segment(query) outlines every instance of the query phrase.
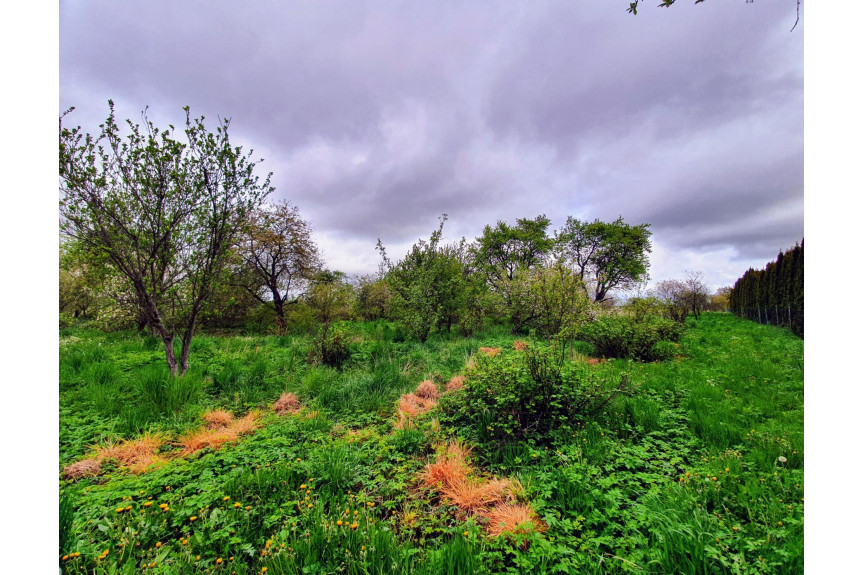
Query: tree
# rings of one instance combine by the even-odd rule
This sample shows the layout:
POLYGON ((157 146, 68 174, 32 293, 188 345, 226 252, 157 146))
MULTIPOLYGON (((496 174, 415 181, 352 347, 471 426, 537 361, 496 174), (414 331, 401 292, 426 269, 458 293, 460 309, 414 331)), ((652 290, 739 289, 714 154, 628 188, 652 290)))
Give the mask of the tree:
POLYGON ((565 226, 555 235, 558 245, 585 285, 591 285, 594 290, 594 301, 600 303, 607 299, 609 291, 613 289, 630 289, 646 279, 649 263, 647 254, 651 252, 649 224, 633 225, 626 224, 621 217, 610 223, 597 220, 589 222, 568 217, 565 226))
POLYGON ((568 267, 557 261, 554 265, 539 267, 529 270, 525 269, 518 272, 508 286, 511 304, 509 310, 513 323, 513 333, 525 328, 535 329, 539 335, 549 338, 559 335, 566 338, 573 338, 578 327, 588 314, 590 303, 579 277, 568 267))
POLYGON ((274 308, 279 336, 285 331, 285 306, 298 302, 308 287, 310 278, 320 266, 320 256, 316 245, 311 238, 311 225, 301 217, 298 208, 283 200, 275 204, 263 206, 250 214, 248 224, 239 244, 239 255, 242 263, 239 272, 234 278, 259 301, 274 308))
POLYGON ((324 325, 325 333, 333 321, 345 319, 349 317, 353 306, 354 294, 353 286, 347 282, 344 272, 325 270, 321 270, 312 279, 312 284, 308 297, 308 303, 314 311, 317 320, 324 325))
POLYGON ((709 291, 703 280, 703 273, 699 271, 686 271, 686 277, 683 281, 684 289, 683 296, 683 300, 688 309, 697 319, 702 311, 709 305, 709 291))
POLYGON ((394 264, 390 261, 380 240, 376 246, 382 257, 383 267, 387 270, 385 278, 392 295, 391 305, 393 314, 409 335, 425 342, 434 327, 449 329, 459 318, 464 309, 467 287, 464 260, 464 244, 444 246, 440 245, 443 227, 448 215, 442 214, 438 229, 433 232, 428 241, 420 239, 403 259, 394 264))
POLYGON ((519 270, 529 270, 541 265, 555 243, 546 233, 551 221, 544 215, 540 215, 532 219, 522 218, 516 220, 516 226, 511 226, 503 221, 498 221, 495 227, 485 226, 483 233, 475 242, 471 249, 474 267, 485 276, 492 290, 500 291, 502 282, 512 280, 519 270))
POLYGON ((671 279, 659 282, 655 285, 652 291, 655 297, 665 306, 667 317, 679 323, 684 323, 689 310, 688 305, 684 296, 686 289, 685 283, 680 280, 671 279))
POLYGON ((358 279, 356 307, 357 315, 363 319, 372 321, 388 317, 390 313, 391 295, 389 288, 383 279, 375 276, 363 276, 358 279))
POLYGON ((262 182, 255 174, 256 162, 239 147, 232 147, 229 137, 230 120, 220 120, 215 132, 207 131, 203 117, 192 120, 187 106, 183 141, 176 139, 174 126, 160 131, 143 112, 143 126, 127 120, 125 138, 116 122, 113 102, 109 101, 110 114, 96 136, 83 133, 80 127, 64 128, 63 119, 72 109, 60 117, 59 156, 61 232, 77 240, 83 248, 96 257, 102 258, 131 284, 143 320, 163 341, 167 363, 173 376, 188 371, 190 347, 201 310, 223 275, 225 260, 248 215, 272 191, 269 174, 262 182), (174 338, 179 335, 182 342, 179 361, 174 352, 174 338))

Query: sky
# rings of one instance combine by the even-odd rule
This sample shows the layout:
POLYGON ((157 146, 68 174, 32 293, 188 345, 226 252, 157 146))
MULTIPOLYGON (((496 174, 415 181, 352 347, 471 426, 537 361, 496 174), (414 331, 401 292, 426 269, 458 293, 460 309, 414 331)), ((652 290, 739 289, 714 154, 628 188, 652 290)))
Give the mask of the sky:
POLYGON ((151 1, 145 2, 65 1, 59 5, 59 111, 76 106, 68 121, 94 133, 114 99, 118 117, 139 120, 144 107, 156 125, 182 124, 184 105, 196 116, 231 118, 232 138, 263 159, 259 173, 273 172, 274 199, 289 199, 311 223, 328 267, 352 274, 375 273, 380 262, 374 246, 380 237, 391 258, 400 258, 418 238, 428 238, 443 213, 449 214, 443 235, 447 241, 476 238, 487 224, 546 214, 556 230, 568 217, 649 223, 652 235, 651 281, 683 277, 686 271, 702 271, 711 289, 731 284, 750 267, 760 268, 804 237, 803 152, 803 14, 794 32, 795 2, 711 0, 698 4, 679 2, 667 9, 642 4, 636 17, 626 12, 626 0, 499 2, 277 2, 151 1))

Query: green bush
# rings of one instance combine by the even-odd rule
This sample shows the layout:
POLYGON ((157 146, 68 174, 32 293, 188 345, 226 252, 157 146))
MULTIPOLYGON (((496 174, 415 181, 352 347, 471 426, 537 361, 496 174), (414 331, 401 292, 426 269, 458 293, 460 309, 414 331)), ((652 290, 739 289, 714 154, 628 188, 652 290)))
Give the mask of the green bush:
POLYGON ((676 322, 656 316, 647 316, 640 320, 629 316, 607 315, 583 326, 578 334, 578 338, 593 345, 599 355, 604 357, 627 358, 643 361, 665 360, 674 353, 666 345, 656 346, 660 342, 678 342, 685 327, 676 322))
POLYGON ((311 341, 311 348, 309 352, 309 362, 315 364, 321 364, 332 367, 341 368, 346 361, 350 358, 351 352, 349 345, 349 336, 343 329, 339 328, 322 329, 311 341))
POLYGON ((618 394, 627 388, 628 378, 624 375, 589 367, 585 364, 566 361, 557 349, 533 344, 523 352, 506 352, 494 358, 481 354, 475 356, 474 366, 467 370, 463 388, 441 399, 442 421, 470 429, 479 441, 534 437, 542 441, 550 431, 571 426, 579 420, 596 415, 618 394))

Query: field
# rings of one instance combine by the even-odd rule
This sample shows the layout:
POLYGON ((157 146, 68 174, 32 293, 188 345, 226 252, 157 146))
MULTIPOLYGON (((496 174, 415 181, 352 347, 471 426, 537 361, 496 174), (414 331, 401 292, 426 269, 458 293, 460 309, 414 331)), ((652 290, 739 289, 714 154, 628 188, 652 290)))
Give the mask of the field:
POLYGON ((697 321, 690 317, 675 358, 661 362, 589 361, 590 347, 577 343, 572 359, 601 374, 627 375, 630 385, 598 414, 523 440, 504 441, 463 425, 440 409, 458 400, 458 391, 445 391, 455 375, 470 374, 467 365, 518 357, 520 344, 505 326, 491 327, 471 338, 434 334, 425 344, 409 341, 392 323, 347 323, 352 355, 342 369, 309 365, 309 336, 198 336, 192 344, 192 369, 183 379, 168 379, 160 342, 153 337, 72 329, 60 332, 60 569, 66 573, 523 573, 790 573, 803 572, 804 462, 803 439, 803 341, 783 329, 751 323, 728 314, 706 313, 697 321), (403 397, 429 379, 443 396, 411 412, 403 397), (466 480, 459 487, 451 475, 434 480, 448 462, 466 480), (287 391, 299 400, 278 413, 272 406, 287 391))

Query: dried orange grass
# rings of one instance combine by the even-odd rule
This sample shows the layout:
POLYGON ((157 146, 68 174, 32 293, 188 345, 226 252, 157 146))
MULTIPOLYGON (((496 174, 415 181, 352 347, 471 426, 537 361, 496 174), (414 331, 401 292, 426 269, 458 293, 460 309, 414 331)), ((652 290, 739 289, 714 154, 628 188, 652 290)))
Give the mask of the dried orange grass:
POLYGON ((428 487, 442 486, 446 487, 454 485, 461 481, 465 481, 470 471, 467 459, 471 451, 459 443, 451 441, 437 457, 434 463, 427 464, 420 477, 421 481, 428 487))
POLYGON ((101 460, 96 458, 89 458, 71 464, 63 470, 63 478, 68 479, 77 480, 84 477, 88 477, 98 475, 101 470, 101 460))
POLYGON ((115 459, 134 473, 141 473, 153 464, 165 462, 164 458, 157 455, 157 451, 164 441, 163 437, 152 434, 147 434, 135 440, 126 440, 96 448, 96 457, 100 462, 105 459, 115 459))
POLYGON ((415 392, 418 397, 425 400, 436 400, 440 397, 440 393, 436 385, 430 380, 425 380, 419 384, 415 392))
POLYGON ((234 418, 230 412, 223 410, 216 410, 205 413, 202 417, 210 429, 216 428, 227 427, 234 418))
POLYGON ((604 363, 604 360, 597 358, 590 358, 588 359, 587 360, 587 364, 591 366, 594 366, 599 364, 604 363))
POLYGON ((464 385, 464 376, 458 375, 453 376, 446 386, 446 391, 453 391, 462 388, 464 385))
POLYGON ((506 479, 480 480, 472 480, 468 478, 455 480, 443 487, 442 494, 454 504, 467 513, 472 514, 488 511, 490 507, 513 499, 510 482, 506 479))
POLYGON ((274 410, 278 413, 295 413, 299 412, 300 408, 299 398, 293 393, 282 393, 273 406, 274 410))
POLYGON ((406 426, 409 426, 412 419, 423 413, 428 411, 437 405, 437 400, 421 397, 413 393, 401 395, 397 409, 399 418, 395 425, 396 429, 402 429, 406 426))
POLYGON ((525 342, 521 340, 518 340, 514 341, 513 346, 516 351, 521 351, 525 350, 528 346, 529 345, 525 342))
POLYGON ((479 352, 487 354, 490 357, 494 357, 499 354, 500 350, 500 348, 492 347, 480 347, 479 352))
POLYGON ((506 503, 494 507, 488 514, 488 534, 494 537, 507 533, 523 533, 533 530, 539 532, 543 532, 547 529, 547 525, 539 519, 533 509, 529 505, 506 503))
POLYGON ((256 420, 260 414, 255 411, 251 411, 245 417, 231 421, 227 426, 219 428, 206 428, 188 433, 180 438, 179 442, 182 449, 181 455, 184 456, 208 447, 215 450, 220 448, 227 443, 235 442, 241 435, 250 433, 257 428, 256 420))

